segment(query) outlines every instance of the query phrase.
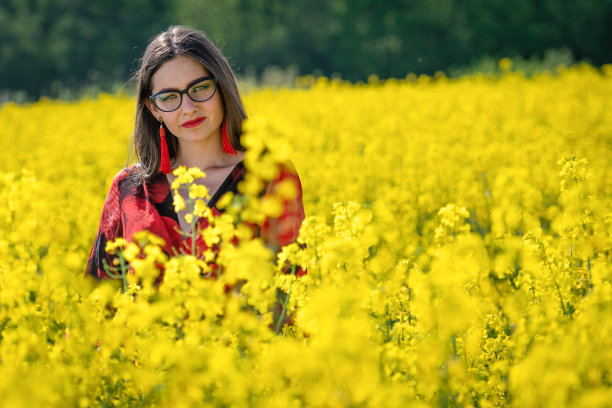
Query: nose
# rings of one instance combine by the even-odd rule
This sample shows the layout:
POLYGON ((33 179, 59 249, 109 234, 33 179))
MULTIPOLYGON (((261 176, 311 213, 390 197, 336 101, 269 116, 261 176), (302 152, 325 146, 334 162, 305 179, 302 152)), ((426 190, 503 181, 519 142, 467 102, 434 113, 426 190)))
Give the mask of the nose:
POLYGON ((194 101, 193 101, 186 93, 182 95, 181 108, 182 110, 186 111, 190 111, 194 110, 196 106, 194 101))

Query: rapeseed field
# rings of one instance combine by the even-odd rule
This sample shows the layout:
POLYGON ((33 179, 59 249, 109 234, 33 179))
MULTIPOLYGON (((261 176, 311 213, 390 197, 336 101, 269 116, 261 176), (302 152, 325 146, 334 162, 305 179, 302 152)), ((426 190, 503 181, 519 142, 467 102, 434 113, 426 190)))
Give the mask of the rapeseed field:
MULTIPOLYGON (((478 75, 457 79, 420 77, 355 84, 304 77, 292 88, 253 90, 244 96, 249 118, 245 126, 246 164, 253 175, 244 185, 245 200, 226 198, 227 212, 203 232, 205 241, 220 248, 220 252, 168 258, 153 235, 142 234, 132 243, 117 241, 111 248, 131 270, 114 265, 118 279, 98 282, 82 276, 113 176, 127 164, 135 101, 126 95, 106 95, 74 102, 44 100, 28 105, 0 107, 0 406, 10 407, 54 406, 263 407, 527 407, 606 407, 612 399, 612 67, 595 68, 581 65, 527 78, 511 71, 497 77, 478 75), (255 199, 261 180, 272 176, 275 161, 290 158, 302 180, 306 218, 297 241, 275 255, 234 221, 275 213, 279 203, 255 199), (224 269, 218 277, 208 273, 212 259, 224 269), (162 285, 154 283, 161 265, 166 270, 162 285), (294 323, 281 327, 279 313, 289 317, 294 323)), ((197 202, 203 193, 194 195, 193 210, 200 217, 211 217, 197 202)), ((200 174, 185 169, 180 180, 187 184, 200 174)), ((290 186, 278 194, 292 195, 290 186)))

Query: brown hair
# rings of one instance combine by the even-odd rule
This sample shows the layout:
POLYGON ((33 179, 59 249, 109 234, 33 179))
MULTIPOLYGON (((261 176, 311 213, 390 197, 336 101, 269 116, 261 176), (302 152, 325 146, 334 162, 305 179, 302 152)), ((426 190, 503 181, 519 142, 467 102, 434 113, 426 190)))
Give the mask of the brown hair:
MULTIPOLYGON (((246 113, 239 92, 234 74, 226 59, 207 36, 202 32, 182 26, 170 26, 166 31, 162 32, 153 38, 147 47, 141 60, 139 68, 133 77, 137 82, 137 104, 135 126, 133 134, 133 143, 136 156, 140 164, 136 172, 138 179, 147 181, 158 172, 160 164, 160 151, 159 122, 147 108, 146 102, 152 93, 152 78, 156 71, 166 62, 180 55, 190 56, 200 62, 217 80, 217 91, 220 92, 225 111, 226 124, 228 137, 233 147, 237 150, 245 150, 240 141, 242 130, 242 123, 246 117, 246 113)), ((179 140, 166 129, 166 139, 171 160, 175 160, 179 140)))

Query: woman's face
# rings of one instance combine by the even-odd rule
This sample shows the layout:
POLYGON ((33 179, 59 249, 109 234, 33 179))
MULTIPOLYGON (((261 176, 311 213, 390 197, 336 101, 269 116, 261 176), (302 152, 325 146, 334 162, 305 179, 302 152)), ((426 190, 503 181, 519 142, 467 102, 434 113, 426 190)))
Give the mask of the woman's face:
MULTIPOLYGON (((161 118, 170 132, 178 138, 179 144, 185 147, 190 144, 203 142, 212 143, 220 141, 221 126, 224 116, 224 111, 220 93, 218 89, 211 98, 203 102, 195 102, 186 94, 181 95, 182 100, 179 108, 171 112, 160 111, 148 98, 146 102, 147 106, 156 119, 161 118)), ((183 90, 192 85, 198 79, 211 76, 207 69, 199 62, 188 56, 180 55, 166 62, 156 71, 152 78, 152 94, 154 95, 162 91, 171 90, 183 90)))

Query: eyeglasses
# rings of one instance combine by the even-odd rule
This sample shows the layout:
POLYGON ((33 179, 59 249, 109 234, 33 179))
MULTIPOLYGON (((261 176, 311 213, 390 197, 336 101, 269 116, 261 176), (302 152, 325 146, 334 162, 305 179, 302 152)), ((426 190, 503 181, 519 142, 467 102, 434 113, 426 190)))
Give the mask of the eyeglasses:
POLYGON ((187 94, 190 99, 195 102, 203 102, 212 98, 216 91, 217 78, 213 77, 204 77, 195 80, 186 88, 182 90, 168 90, 157 93, 149 97, 153 104, 160 110, 166 112, 176 111, 182 104, 183 94, 187 94))

